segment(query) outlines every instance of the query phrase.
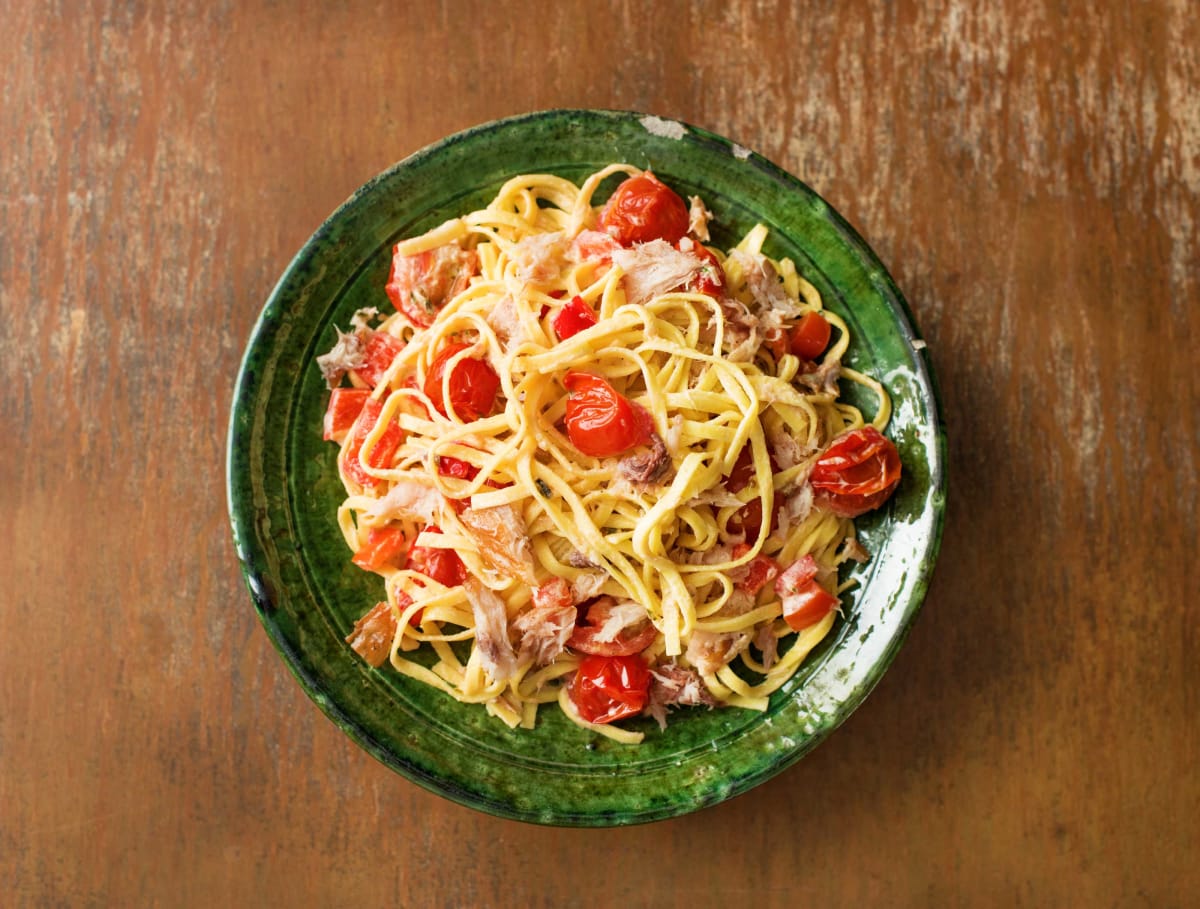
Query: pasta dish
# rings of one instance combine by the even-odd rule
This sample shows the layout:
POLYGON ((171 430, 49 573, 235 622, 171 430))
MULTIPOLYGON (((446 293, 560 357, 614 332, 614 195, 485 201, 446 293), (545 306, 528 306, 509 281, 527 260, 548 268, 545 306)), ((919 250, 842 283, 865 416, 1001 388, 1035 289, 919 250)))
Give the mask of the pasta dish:
POLYGON ((840 604, 839 565, 866 558, 852 519, 885 503, 900 481, 900 460, 885 430, 890 401, 879 382, 842 364, 850 333, 789 259, 766 256, 767 228, 758 224, 727 252, 709 246, 711 213, 699 196, 686 201, 649 171, 614 163, 576 184, 554 175, 524 175, 511 178, 488 205, 397 244, 379 306, 360 310, 318 363, 331 389, 323 436, 339 445, 337 466, 347 494, 336 515, 355 565, 382 576, 385 596, 359 619, 346 640, 372 667, 385 665, 464 702, 477 704, 511 727, 533 728, 543 705, 556 704, 574 723, 626 744, 643 740, 645 724, 620 722, 645 714, 665 728, 670 710, 727 707, 761 710, 835 624, 840 604), (839 381, 860 383, 879 400, 870 419, 839 396, 839 381), (618 184, 600 205, 600 188, 618 184))

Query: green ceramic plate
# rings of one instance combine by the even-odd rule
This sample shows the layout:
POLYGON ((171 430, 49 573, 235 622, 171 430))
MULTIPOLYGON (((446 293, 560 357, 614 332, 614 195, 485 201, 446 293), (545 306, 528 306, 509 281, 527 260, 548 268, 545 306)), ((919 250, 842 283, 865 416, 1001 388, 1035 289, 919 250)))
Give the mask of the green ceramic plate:
POLYGON ((228 446, 228 493, 235 544, 255 607, 268 634, 305 690, 329 717, 371 754, 418 784, 465 805, 503 817, 548 824, 594 826, 631 824, 680 815, 742 793, 788 767, 817 745, 861 703, 895 656, 927 590, 942 527, 945 441, 930 369, 904 302, 883 266, 852 228, 811 189, 755 154, 701 129, 628 112, 552 111, 495 122, 454 135, 408 158, 363 186, 318 229, 285 272, 263 309, 244 356, 233 403, 228 446), (900 448, 905 477, 888 508, 860 521, 861 536, 874 558, 854 571, 861 585, 843 601, 845 616, 763 714, 735 709, 677 711, 664 733, 650 720, 632 721, 648 733, 641 747, 621 746, 577 728, 554 710, 543 711, 535 731, 511 731, 497 720, 385 669, 371 670, 342 642, 356 618, 382 596, 381 581, 351 566, 334 518, 342 493, 335 467, 335 447, 320 440, 326 392, 314 361, 358 307, 387 303, 384 293, 392 243, 485 204, 508 177, 523 172, 551 172, 576 180, 615 160, 651 168, 680 194, 701 194, 716 217, 715 239, 724 249, 760 220, 771 229, 770 254, 790 256, 850 325, 855 339, 848 363, 881 379, 894 397, 895 411, 889 432, 900 448))

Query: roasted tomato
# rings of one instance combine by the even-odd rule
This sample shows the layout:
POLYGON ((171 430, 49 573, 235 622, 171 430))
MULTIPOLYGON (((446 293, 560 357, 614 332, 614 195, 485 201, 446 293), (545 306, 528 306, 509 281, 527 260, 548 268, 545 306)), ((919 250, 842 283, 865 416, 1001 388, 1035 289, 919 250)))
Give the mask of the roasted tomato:
POLYGON ((365 346, 365 364, 355 370, 360 379, 372 388, 378 385, 384 374, 404 346, 402 341, 383 331, 377 331, 372 333, 365 346))
POLYGON ((817 311, 810 311, 801 317, 789 334, 789 351, 804 360, 814 361, 828 346, 831 334, 831 324, 817 311))
POLYGON ((879 507, 891 496, 900 481, 901 465, 898 453, 893 443, 871 426, 845 432, 835 439, 814 465, 810 478, 816 504, 842 517, 855 517, 879 507))
MULTIPOLYGON (((363 468, 359 456, 366 438, 376 425, 383 410, 383 403, 377 399, 368 397, 365 401, 359 415, 349 433, 349 438, 343 451, 343 466, 346 474, 361 486, 368 488, 375 488, 380 482, 363 468)), ((403 433, 398 424, 390 422, 367 457, 367 462, 371 467, 380 468, 387 467, 403 439, 403 433)))
POLYGON ((817 623, 840 605, 840 600, 819 585, 815 579, 817 564, 811 555, 807 555, 791 564, 775 581, 775 589, 781 598, 783 618, 793 630, 800 631, 817 623))
POLYGON ((478 273, 479 265, 475 252, 466 250, 454 243, 406 257, 394 251, 390 276, 386 291, 396 309, 415 327, 422 328, 430 326, 439 310, 447 301, 466 288, 471 277, 478 273))
MULTIPOLYGON (((454 367, 449 377, 450 404, 459 418, 464 422, 470 422, 490 414, 494 408, 500 385, 499 377, 486 361, 471 357, 460 360, 454 367)), ((448 416, 443 379, 448 361, 470 345, 451 342, 434 359, 424 383, 424 392, 443 416, 448 416)))
POLYGON ((353 426, 371 393, 365 389, 339 387, 332 390, 324 419, 324 440, 342 442, 349 431, 353 426))
POLYGON ((383 527, 373 528, 369 531, 365 542, 353 556, 352 562, 366 570, 382 573, 386 569, 400 567, 407 549, 407 541, 401 529, 393 524, 383 527))
MULTIPOLYGON (((763 511, 761 498, 753 498, 728 520, 727 528, 731 533, 744 535, 746 539, 758 539, 762 525, 763 511)), ((753 452, 748 443, 743 448, 725 480, 726 489, 734 494, 750 485, 754 477, 753 452)), ((778 522, 778 514, 783 505, 782 497, 776 496, 766 534, 770 534, 778 522)), ((772 471, 779 469, 773 456, 769 454, 769 461, 772 471)))
POLYGON ((690 252, 705 263, 701 270, 688 282, 687 291, 701 293, 711 296, 720 296, 726 289, 726 277, 722 266, 716 255, 702 244, 694 242, 690 252))
POLYGON ((639 655, 613 656, 590 655, 582 660, 575 674, 568 683, 568 694, 582 718, 591 723, 604 724, 639 714, 644 708, 648 700, 651 673, 639 655))
POLYGON ((619 393, 603 378, 585 372, 569 371, 563 379, 563 383, 569 394, 566 404, 565 421, 568 435, 573 445, 583 453, 595 457, 615 456, 650 441, 653 430, 653 420, 645 410, 619 393))
POLYGON ((597 324, 598 319, 594 311, 584 301, 580 296, 576 295, 553 317, 552 324, 554 329, 560 340, 565 340, 584 330, 597 324))
POLYGON ((687 233, 689 222, 688 208, 683 199, 648 171, 624 181, 615 191, 602 210, 599 220, 600 229, 613 237, 624 246, 661 239, 674 244, 687 233))
POLYGON ((576 627, 566 645, 577 652, 609 656, 621 656, 639 653, 653 642, 657 634, 656 628, 648 619, 605 631, 605 626, 611 623, 616 605, 612 597, 602 597, 581 612, 581 621, 576 627))
MULTIPOLYGON (((453 550, 415 545, 409 553, 408 568, 423 574, 446 587, 454 587, 460 585, 466 580, 467 570, 459 555, 453 550)), ((432 533, 440 533, 440 527, 430 526, 425 530, 432 533)))

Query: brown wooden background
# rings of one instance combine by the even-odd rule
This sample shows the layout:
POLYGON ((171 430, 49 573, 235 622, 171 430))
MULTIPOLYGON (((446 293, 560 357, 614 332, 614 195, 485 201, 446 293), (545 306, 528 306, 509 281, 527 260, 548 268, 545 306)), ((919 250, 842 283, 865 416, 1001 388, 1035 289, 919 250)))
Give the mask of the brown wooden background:
POLYGON ((1189 0, 1142 2, 668 3, 348 4, 324 11, 289 3, 0 3, 0 515, 0 903, 26 906, 317 905, 499 906, 612 905, 1196 905, 1200 899, 1197 522, 1200 294, 1200 28, 1189 0), (635 108, 696 123, 758 150, 815 186, 868 237, 910 300, 938 367, 951 437, 951 504, 940 565, 924 611, 900 657, 863 709, 807 760, 746 796, 691 817, 615 832, 552 830, 495 820, 428 795, 359 751, 302 695, 256 621, 234 559, 224 502, 223 455, 231 386, 247 333, 275 279, 315 226, 363 181, 429 141, 500 115, 563 106, 635 108))

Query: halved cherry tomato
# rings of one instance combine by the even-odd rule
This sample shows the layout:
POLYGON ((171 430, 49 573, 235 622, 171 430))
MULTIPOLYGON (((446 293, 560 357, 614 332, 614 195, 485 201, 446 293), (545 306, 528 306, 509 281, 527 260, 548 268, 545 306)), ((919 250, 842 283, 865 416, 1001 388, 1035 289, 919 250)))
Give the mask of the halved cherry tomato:
POLYGON ((323 437, 325 441, 342 442, 361 412, 370 392, 364 389, 340 387, 332 390, 330 398, 324 418, 323 437))
POLYGON ((373 528, 368 532, 367 539, 352 558, 353 563, 366 570, 382 573, 385 568, 399 568, 407 549, 407 541, 400 526, 388 525, 383 527, 373 528))
POLYGON ((610 656, 619 656, 639 653, 651 644, 657 636, 657 629, 648 619, 644 622, 621 628, 611 640, 597 641, 597 633, 602 629, 615 607, 615 603, 611 597, 604 597, 580 612, 581 620, 568 640, 567 646, 578 652, 610 656))
POLYGON ((617 188, 604 207, 599 218, 599 227, 624 246, 661 239, 674 244, 687 233, 689 222, 688 208, 683 199, 648 170, 640 175, 628 178, 617 188))
POLYGON ((565 421, 568 435, 573 445, 583 453, 595 457, 615 456, 650 441, 653 430, 653 420, 645 410, 619 393, 604 379, 589 373, 569 371, 562 381, 569 394, 566 404, 565 421))
MULTIPOLYGON (((423 574, 446 587, 454 587, 462 584, 467 576, 467 569, 455 550, 414 545, 409 554, 409 568, 423 574)), ((433 526, 429 526, 424 529, 431 533, 441 533, 440 528, 433 526)))
POLYGON ((565 340, 584 330, 597 324, 598 319, 594 311, 584 301, 580 296, 576 295, 553 317, 552 324, 554 329, 560 340, 565 340))
MULTIPOLYGON (((462 422, 471 422, 492 413, 500 386, 499 376, 486 361, 468 356, 454 366, 449 378, 450 404, 462 422)), ((470 345, 459 343, 450 343, 444 348, 433 361, 424 383, 424 392, 443 416, 448 416, 444 393, 443 378, 447 362, 470 345)))
MULTIPOLYGON (((734 585, 739 589, 743 590, 752 595, 757 595, 761 589, 776 578, 780 571, 780 565, 772 558, 760 553, 738 571, 741 580, 734 585)), ((733 558, 739 558, 748 552, 751 547, 746 543, 741 543, 734 546, 733 551, 733 558)))
MULTIPOLYGON (((347 475, 361 486, 374 489, 380 482, 363 468, 359 456, 367 435, 373 430, 383 410, 383 403, 378 399, 368 397, 349 434, 349 438, 343 451, 343 466, 347 475)), ((380 468, 386 467, 403 440, 403 432, 394 421, 389 423, 367 458, 367 462, 371 467, 380 468)))
POLYGON ((710 296, 720 296, 726 288, 726 277, 719 259, 713 252, 700 243, 693 243, 691 253, 705 263, 699 272, 691 278, 687 286, 687 291, 706 294, 710 296))
POLYGON ((794 326, 789 336, 789 348, 792 353, 804 360, 815 360, 828 346, 831 334, 831 324, 817 311, 808 311, 794 326))
POLYGON ((466 250, 454 243, 405 257, 394 250, 390 276, 385 290, 396 308, 414 327, 423 328, 431 325, 438 311, 446 301, 464 289, 472 276, 478 273, 479 266, 478 257, 474 251, 466 250))
POLYGON ((815 578, 818 566, 810 553, 794 563, 775 580, 775 589, 781 598, 783 618, 793 630, 800 631, 817 623, 840 605, 840 600, 818 584, 815 578))
POLYGON ((584 658, 568 684, 568 694, 583 720, 597 724, 605 724, 638 714, 644 709, 648 699, 651 673, 639 655, 615 656, 590 655, 584 658))
POLYGON ((841 517, 856 517, 880 506, 890 497, 899 483, 901 475, 901 463, 895 445, 870 425, 843 434, 835 439, 814 465, 810 478, 816 504, 841 517))

